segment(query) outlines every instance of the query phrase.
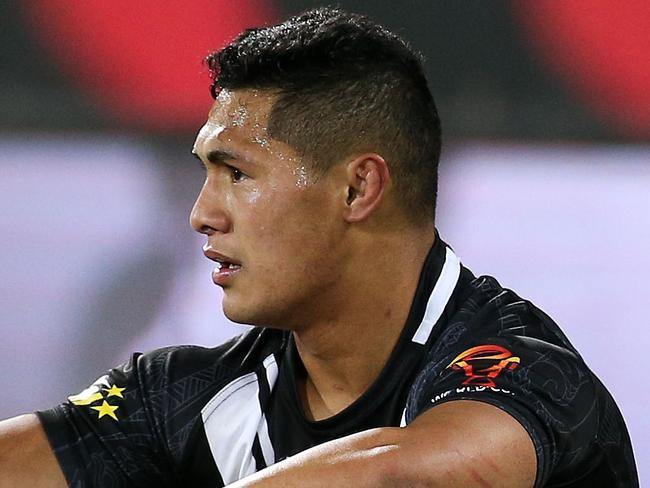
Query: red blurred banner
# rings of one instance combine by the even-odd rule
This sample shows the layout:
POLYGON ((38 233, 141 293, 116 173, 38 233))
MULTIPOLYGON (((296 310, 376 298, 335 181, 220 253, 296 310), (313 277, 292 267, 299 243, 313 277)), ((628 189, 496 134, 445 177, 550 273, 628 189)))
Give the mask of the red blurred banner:
POLYGON ((45 50, 79 86, 97 99, 100 106, 123 123, 148 130, 185 130, 197 128, 206 115, 211 103, 209 92, 210 80, 202 61, 207 54, 221 47, 245 28, 275 22, 278 8, 272 0, 240 0, 234 2, 223 0, 194 0, 190 2, 149 0, 130 1, 124 0, 86 0, 82 2, 70 0, 33 0, 22 3, 29 25, 45 50))
POLYGON ((620 132, 643 138, 650 138, 650 2, 646 0, 575 0, 564 2, 554 0, 512 1, 512 7, 533 45, 539 52, 545 62, 566 84, 576 94, 590 106, 610 125, 620 132))

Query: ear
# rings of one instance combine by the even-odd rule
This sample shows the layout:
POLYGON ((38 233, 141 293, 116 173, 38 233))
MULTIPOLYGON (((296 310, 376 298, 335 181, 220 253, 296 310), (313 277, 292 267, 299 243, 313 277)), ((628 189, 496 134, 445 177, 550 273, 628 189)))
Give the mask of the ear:
POLYGON ((345 212, 345 219, 349 222, 357 222, 365 220, 378 208, 390 183, 390 175, 387 163, 382 157, 374 153, 369 153, 358 156, 348 163, 346 168, 347 188, 347 196, 345 212))

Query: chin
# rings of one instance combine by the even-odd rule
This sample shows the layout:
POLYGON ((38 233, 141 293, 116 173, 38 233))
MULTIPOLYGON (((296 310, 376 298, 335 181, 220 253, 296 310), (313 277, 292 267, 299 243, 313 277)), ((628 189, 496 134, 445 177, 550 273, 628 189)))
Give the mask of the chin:
POLYGON ((286 317, 289 316, 286 312, 282 312, 277 310, 269 310, 262 306, 256 306, 249 300, 236 301, 224 294, 222 306, 224 315, 232 322, 245 325, 249 325, 257 327, 265 327, 278 329, 289 330, 290 328, 286 326, 286 317))
POLYGON ((224 315, 231 321, 235 323, 247 325, 255 325, 252 314, 248 313, 242 307, 231 303, 224 297, 222 308, 224 315))
POLYGON ((225 294, 222 305, 224 315, 232 322, 240 324, 256 326, 262 326, 263 322, 256 309, 249 301, 243 300, 235 300, 225 294))

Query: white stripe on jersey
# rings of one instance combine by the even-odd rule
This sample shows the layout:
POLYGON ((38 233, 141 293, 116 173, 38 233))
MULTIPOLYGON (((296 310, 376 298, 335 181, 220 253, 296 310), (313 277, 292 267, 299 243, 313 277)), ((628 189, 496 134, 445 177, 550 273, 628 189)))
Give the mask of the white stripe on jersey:
MULTIPOLYGON (((254 439, 258 435, 267 466, 273 463, 275 457, 269 437, 266 419, 261 409, 259 398, 259 385, 256 373, 251 372, 232 381, 217 393, 203 408, 201 412, 208 444, 223 481, 227 485, 256 472, 256 465, 252 450, 254 439)), ((274 356, 270 355, 264 361, 270 390, 272 389, 278 374, 278 368, 274 356)))
MULTIPOLYGON (((258 436, 265 463, 267 467, 275 463, 275 453, 269 436, 267 423, 264 413, 262 416, 260 427, 258 430, 258 436)), ((278 376, 278 366, 273 355, 269 355, 263 362, 266 370, 266 376, 270 391, 272 389, 278 376)))
POLYGON ((429 298, 424 316, 420 325, 411 340, 416 343, 422 344, 426 343, 431 333, 434 326, 439 319, 443 312, 459 279, 461 267, 459 259, 449 247, 447 247, 445 261, 437 281, 429 298))

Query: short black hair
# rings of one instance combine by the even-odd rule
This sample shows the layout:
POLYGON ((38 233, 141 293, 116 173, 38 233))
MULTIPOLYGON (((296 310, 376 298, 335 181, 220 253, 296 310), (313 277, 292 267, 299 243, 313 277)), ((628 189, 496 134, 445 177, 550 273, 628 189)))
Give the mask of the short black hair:
POLYGON ((215 99, 221 89, 253 89, 268 90, 277 94, 270 116, 268 127, 270 136, 289 144, 306 157, 313 170, 322 174, 344 157, 368 151, 382 155, 389 165, 397 197, 414 221, 434 217, 437 191, 437 171, 440 154, 440 123, 435 103, 422 68, 422 58, 402 39, 365 16, 330 8, 318 8, 305 12, 277 25, 246 30, 220 51, 211 54, 206 61, 213 77, 212 92, 215 99))

